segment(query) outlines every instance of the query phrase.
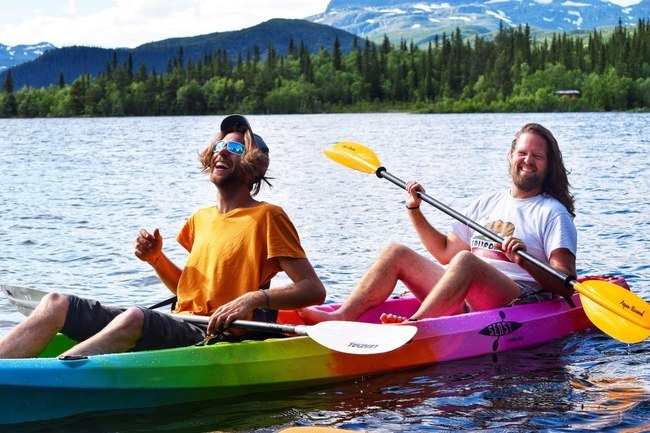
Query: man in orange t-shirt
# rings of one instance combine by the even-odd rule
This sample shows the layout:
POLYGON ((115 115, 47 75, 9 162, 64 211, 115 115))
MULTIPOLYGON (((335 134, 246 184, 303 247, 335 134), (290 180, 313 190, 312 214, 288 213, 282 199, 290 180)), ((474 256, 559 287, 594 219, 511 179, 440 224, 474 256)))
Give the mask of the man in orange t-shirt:
MULTIPOLYGON (((301 246, 297 231, 282 208, 253 199, 264 183, 270 184, 265 176, 269 164, 268 147, 261 137, 253 133, 247 119, 240 115, 231 115, 222 120, 220 132, 200 156, 203 169, 217 189, 215 205, 197 211, 185 224, 176 239, 190 254, 182 270, 162 252, 163 239, 158 229, 150 233, 142 229, 136 240, 135 255, 151 265, 163 282, 177 297, 176 313, 211 316, 206 329, 157 311, 136 307, 124 310, 100 305, 97 301, 53 293, 46 295, 33 313, 0 341, 0 358, 33 357, 42 350, 56 333, 60 332, 80 342, 62 355, 86 355, 187 346, 203 341, 205 335, 229 327, 234 320, 257 317, 261 311, 299 308, 322 303, 325 298, 325 290, 301 246), (268 282, 279 272, 284 272, 293 282, 285 286, 268 289, 268 282)), ((248 335, 237 335, 233 339, 255 337, 248 335)))

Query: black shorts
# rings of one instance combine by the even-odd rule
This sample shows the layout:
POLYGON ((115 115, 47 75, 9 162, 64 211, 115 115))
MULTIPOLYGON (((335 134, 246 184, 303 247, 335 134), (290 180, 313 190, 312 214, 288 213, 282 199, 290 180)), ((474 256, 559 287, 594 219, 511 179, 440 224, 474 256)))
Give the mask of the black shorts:
MULTIPOLYGON (((192 324, 164 313, 146 308, 139 307, 144 315, 144 321, 141 338, 132 350, 137 351, 162 349, 189 346, 201 343, 205 340, 207 326, 192 324)), ((110 323, 113 319, 124 311, 119 308, 101 305, 99 301, 79 297, 72 295, 66 295, 69 301, 69 307, 64 326, 60 332, 78 342, 86 340, 99 332, 110 323)), ((284 334, 273 332, 252 331, 242 335, 231 335, 226 332, 217 341, 223 341, 234 342, 246 340, 263 340, 269 338, 283 338, 284 334)), ((253 321, 275 322, 277 315, 277 310, 256 309, 253 313, 253 321)))
MULTIPOLYGON (((172 317, 167 314, 144 308, 139 307, 144 314, 144 321, 141 338, 132 351, 152 350, 188 346, 204 341, 205 336, 205 328, 172 317)), ((66 295, 69 301, 69 307, 64 326, 61 333, 78 342, 88 339, 103 329, 118 315, 124 311, 119 308, 101 305, 98 301, 79 297, 72 295, 66 295)))

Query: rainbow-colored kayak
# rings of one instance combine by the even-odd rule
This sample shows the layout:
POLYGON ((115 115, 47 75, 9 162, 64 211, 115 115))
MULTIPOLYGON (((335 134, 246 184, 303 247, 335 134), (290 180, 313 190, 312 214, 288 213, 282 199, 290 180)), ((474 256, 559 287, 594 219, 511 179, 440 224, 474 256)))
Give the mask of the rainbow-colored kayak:
MULTIPOLYGON (((58 418, 81 413, 149 407, 185 402, 223 398, 255 392, 314 385, 364 375, 375 374, 532 346, 562 337, 592 326, 581 306, 579 296, 574 295, 575 308, 571 308, 565 300, 556 300, 412 322, 419 329, 412 341, 392 352, 369 355, 353 355, 329 350, 305 336, 236 343, 219 343, 214 345, 145 352, 93 356, 80 359, 61 360, 56 356, 74 343, 61 335, 56 337, 40 358, 15 360, 0 360, 0 425, 58 418)), ((402 297, 390 300, 364 315, 362 321, 377 322, 380 314, 386 312, 407 316, 417 309, 419 303, 412 297, 402 297)), ((301 323, 299 316, 293 312, 281 311, 280 321, 284 323, 301 323)), ((336 303, 312 308, 328 309, 337 308, 336 303)), ((624 284, 624 280, 618 278, 613 281, 624 284)))

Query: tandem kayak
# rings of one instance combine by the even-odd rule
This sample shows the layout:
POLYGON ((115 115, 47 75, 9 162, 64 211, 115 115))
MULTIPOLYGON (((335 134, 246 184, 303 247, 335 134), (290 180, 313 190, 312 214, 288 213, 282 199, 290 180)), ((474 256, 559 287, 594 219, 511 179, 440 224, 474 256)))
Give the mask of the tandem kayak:
MULTIPOLYGON (((573 297, 575 308, 562 299, 410 322, 419 329, 410 342, 391 352, 367 355, 354 355, 331 350, 317 343, 308 336, 301 336, 235 343, 221 343, 164 350, 101 355, 64 359, 57 356, 75 343, 58 334, 38 359, 0 360, 0 425, 61 418, 77 414, 113 410, 128 410, 188 402, 224 398, 258 392, 264 392, 316 385, 367 375, 377 374, 538 345, 592 327, 582 308, 578 294, 573 297)), ((380 313, 388 313, 409 316, 419 307, 418 301, 412 295, 390 299, 363 315, 359 321, 378 324, 380 313)), ((280 323, 301 324, 300 316, 291 311, 280 311, 280 323)), ((311 308, 330 310, 337 308, 339 304, 328 304, 311 308)), ((610 277, 609 281, 627 287, 622 277, 610 277)))

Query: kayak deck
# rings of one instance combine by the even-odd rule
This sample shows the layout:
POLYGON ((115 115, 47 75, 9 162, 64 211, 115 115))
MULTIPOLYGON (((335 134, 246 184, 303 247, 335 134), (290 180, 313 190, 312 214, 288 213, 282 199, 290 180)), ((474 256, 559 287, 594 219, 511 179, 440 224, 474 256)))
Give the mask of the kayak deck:
MULTIPOLYGON (((0 425, 65 417, 75 414, 120 409, 132 409, 211 399, 226 398, 249 393, 315 385, 358 376, 382 373, 532 346, 559 338, 592 326, 582 309, 579 297, 574 295, 575 309, 561 299, 452 316, 409 322, 419 330, 410 342, 392 352, 369 355, 353 355, 332 351, 303 336, 236 343, 219 343, 209 346, 196 346, 165 350, 91 356, 86 358, 65 360, 55 357, 74 343, 61 335, 56 337, 39 359, 0 360, 0 425)), ((378 324, 381 312, 409 316, 420 306, 414 297, 393 298, 366 313, 360 320, 378 324)), ((278 322, 300 324, 303 320, 294 312, 282 311, 278 322)), ((332 309, 339 306, 331 304, 311 308, 332 309)))

